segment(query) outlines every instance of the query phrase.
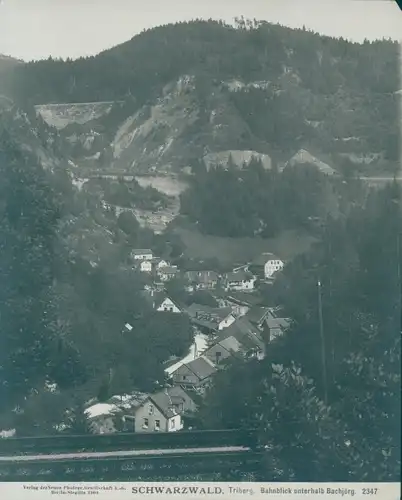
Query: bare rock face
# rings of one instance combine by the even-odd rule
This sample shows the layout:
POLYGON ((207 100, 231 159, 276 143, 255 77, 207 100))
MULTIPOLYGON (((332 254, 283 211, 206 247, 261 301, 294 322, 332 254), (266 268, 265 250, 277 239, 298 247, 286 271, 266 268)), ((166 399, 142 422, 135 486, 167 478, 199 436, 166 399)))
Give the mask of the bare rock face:
POLYGON ((82 103, 60 104, 55 104, 39 105, 35 106, 36 112, 50 125, 60 130, 73 123, 83 125, 91 121, 99 118, 110 112, 114 102, 95 102, 93 103, 82 103))
MULTIPOLYGON (((144 106, 137 107, 125 101, 107 102, 52 104, 35 105, 36 114, 51 127, 57 129, 63 138, 75 164, 84 171, 93 170, 111 174, 152 174, 157 175, 192 174, 194 163, 203 162, 208 169, 212 166, 228 166, 229 158, 238 169, 248 165, 253 160, 261 161, 264 168, 271 169, 272 161, 268 154, 247 148, 234 147, 242 144, 247 145, 242 138, 248 135, 248 128, 228 96, 227 85, 223 82, 215 85, 213 93, 201 102, 197 88, 197 78, 190 75, 184 75, 163 87, 159 96, 144 106)), ((265 150, 270 148, 265 144, 265 150)))
POLYGON ((287 162, 286 166, 291 166, 293 167, 299 165, 308 164, 316 166, 316 168, 326 175, 332 175, 336 174, 336 170, 335 170, 327 164, 314 156, 306 150, 301 149, 287 162))

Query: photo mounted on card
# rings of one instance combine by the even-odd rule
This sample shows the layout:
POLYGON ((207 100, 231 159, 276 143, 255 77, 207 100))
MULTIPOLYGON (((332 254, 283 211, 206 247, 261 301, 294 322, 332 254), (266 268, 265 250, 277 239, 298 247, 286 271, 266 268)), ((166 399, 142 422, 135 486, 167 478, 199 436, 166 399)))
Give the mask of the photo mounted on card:
POLYGON ((401 52, 402 16, 397 2, 384 0, 238 0, 169 2, 129 0, 1 0, 0 15, 0 488, 5 498, 42 500, 56 496, 98 496, 106 499, 137 498, 379 499, 398 500, 400 471, 400 357, 402 286, 401 52))

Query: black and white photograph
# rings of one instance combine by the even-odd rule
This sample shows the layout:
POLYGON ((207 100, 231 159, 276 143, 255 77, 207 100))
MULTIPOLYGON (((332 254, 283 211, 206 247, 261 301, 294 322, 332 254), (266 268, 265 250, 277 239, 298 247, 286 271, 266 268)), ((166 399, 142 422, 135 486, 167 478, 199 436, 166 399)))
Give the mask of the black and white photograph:
POLYGON ((64 489, 51 494, 87 494, 80 484, 118 483, 122 491, 142 497, 150 491, 124 484, 175 482, 177 494, 190 498, 194 492, 179 484, 208 484, 197 493, 214 496, 222 494, 221 483, 230 484, 227 499, 260 493, 262 498, 285 498, 284 482, 296 498, 391 498, 369 484, 399 482, 401 470, 402 174, 401 162, 402 12, 395 0, 172 0, 1 0, 0 5, 0 483, 39 484, 65 483, 64 489), (254 482, 268 485, 251 491, 254 482), (363 484, 358 491, 347 484, 363 484))

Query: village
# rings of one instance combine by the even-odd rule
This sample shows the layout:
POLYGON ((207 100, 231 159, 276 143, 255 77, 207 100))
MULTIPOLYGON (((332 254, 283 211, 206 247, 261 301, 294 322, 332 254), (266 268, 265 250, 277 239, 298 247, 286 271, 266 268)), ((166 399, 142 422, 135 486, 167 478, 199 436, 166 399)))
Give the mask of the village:
MULTIPOLYGON (((142 293, 156 314, 186 314, 190 320, 193 333, 193 342, 187 355, 181 359, 166 359, 165 378, 158 391, 150 394, 136 391, 130 394, 115 395, 104 402, 89 401, 85 413, 93 433, 104 434, 119 432, 175 432, 185 429, 191 430, 198 406, 207 388, 213 384, 215 374, 227 367, 229 361, 253 358, 260 360, 264 359, 267 346, 285 333, 291 323, 289 318, 283 317, 280 308, 263 305, 259 291, 260 285, 271 286, 285 265, 285 261, 270 253, 263 253, 251 262, 242 265, 225 274, 221 274, 214 270, 183 271, 166 260, 158 257, 149 249, 134 249, 131 253, 132 266, 148 279, 142 293), (168 290, 173 279, 180 282, 188 294, 201 292, 209 295, 217 303, 215 307, 194 302, 188 305, 172 297, 168 290)), ((134 327, 127 322, 123 328, 129 331, 134 327)))

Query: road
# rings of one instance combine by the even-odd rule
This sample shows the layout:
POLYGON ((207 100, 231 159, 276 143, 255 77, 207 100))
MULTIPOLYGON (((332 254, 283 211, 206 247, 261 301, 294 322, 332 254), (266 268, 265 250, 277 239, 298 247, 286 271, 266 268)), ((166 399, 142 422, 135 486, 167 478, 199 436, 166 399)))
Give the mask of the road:
MULTIPOLYGON (((368 183, 368 184, 375 185, 379 185, 393 182, 394 178, 392 177, 360 177, 361 180, 368 183)), ((402 183, 402 177, 396 177, 395 180, 400 183, 402 183)))

